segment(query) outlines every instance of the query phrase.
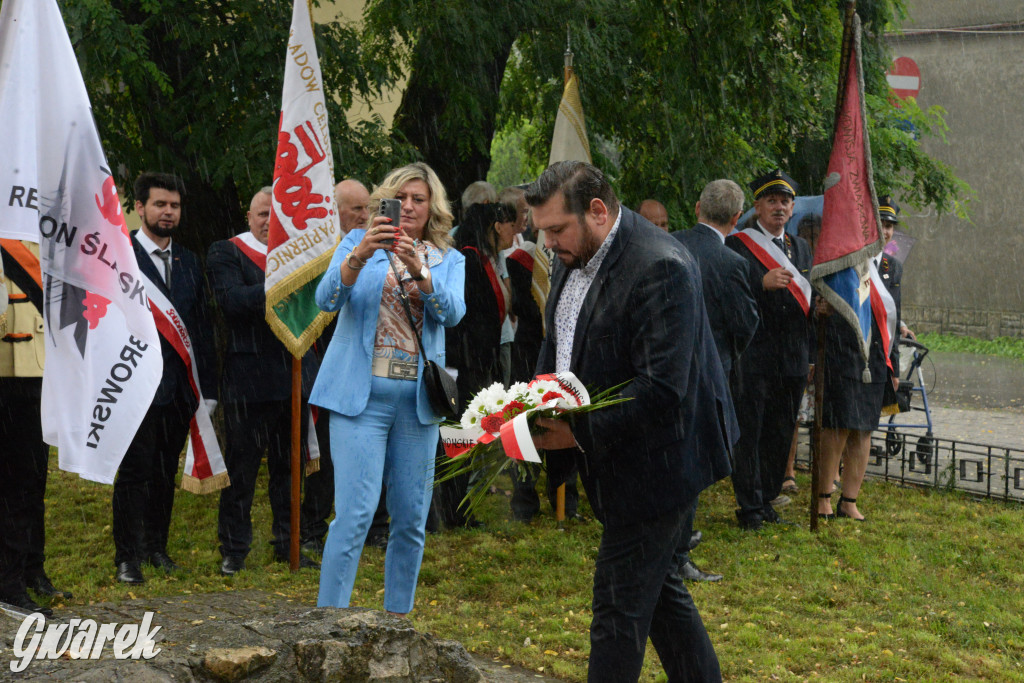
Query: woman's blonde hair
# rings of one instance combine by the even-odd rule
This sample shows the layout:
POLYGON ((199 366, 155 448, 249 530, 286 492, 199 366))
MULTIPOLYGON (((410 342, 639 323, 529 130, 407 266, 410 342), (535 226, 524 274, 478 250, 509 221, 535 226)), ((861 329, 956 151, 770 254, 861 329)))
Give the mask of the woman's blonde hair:
POLYGON ((444 187, 434 171, 426 163, 416 162, 391 171, 375 189, 370 198, 369 215, 370 221, 379 214, 379 200, 383 198, 394 198, 401 188, 410 181, 419 180, 424 182, 428 187, 430 195, 429 206, 429 219, 424 229, 423 240, 431 242, 444 252, 453 244, 450 234, 453 223, 453 217, 444 187))

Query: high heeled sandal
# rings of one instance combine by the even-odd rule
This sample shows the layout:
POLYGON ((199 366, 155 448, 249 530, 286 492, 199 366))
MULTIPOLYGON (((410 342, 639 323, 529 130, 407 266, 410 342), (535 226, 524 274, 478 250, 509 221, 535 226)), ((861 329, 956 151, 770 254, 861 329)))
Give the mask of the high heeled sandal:
POLYGON ((851 503, 856 503, 856 498, 850 498, 840 495, 839 501, 836 507, 836 511, 835 516, 838 518, 848 518, 860 522, 866 521, 866 517, 862 518, 855 518, 848 514, 843 512, 842 505, 844 502, 851 503))
MULTIPOLYGON (((830 520, 836 518, 836 513, 824 513, 818 512, 816 516, 820 519, 830 520)), ((818 496, 821 499, 831 499, 832 493, 819 493, 818 496)))

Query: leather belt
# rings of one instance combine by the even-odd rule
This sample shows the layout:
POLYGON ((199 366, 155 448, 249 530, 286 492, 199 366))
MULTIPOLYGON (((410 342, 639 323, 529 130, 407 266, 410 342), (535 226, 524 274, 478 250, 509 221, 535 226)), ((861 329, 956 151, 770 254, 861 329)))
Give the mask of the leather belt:
POLYGON ((375 376, 393 379, 408 380, 416 381, 418 374, 418 363, 402 361, 379 357, 372 360, 372 374, 375 376))

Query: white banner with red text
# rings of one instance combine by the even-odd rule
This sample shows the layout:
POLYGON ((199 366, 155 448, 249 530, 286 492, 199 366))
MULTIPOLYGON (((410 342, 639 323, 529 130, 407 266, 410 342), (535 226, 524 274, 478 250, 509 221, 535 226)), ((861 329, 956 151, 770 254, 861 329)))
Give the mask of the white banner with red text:
POLYGON ((0 12, 0 231, 0 237, 38 242, 40 249, 46 352, 41 402, 41 418, 44 440, 58 448, 60 468, 109 485, 151 402, 163 373, 160 343, 125 222, 114 179, 104 153, 78 63, 55 0, 4 0, 0 12))

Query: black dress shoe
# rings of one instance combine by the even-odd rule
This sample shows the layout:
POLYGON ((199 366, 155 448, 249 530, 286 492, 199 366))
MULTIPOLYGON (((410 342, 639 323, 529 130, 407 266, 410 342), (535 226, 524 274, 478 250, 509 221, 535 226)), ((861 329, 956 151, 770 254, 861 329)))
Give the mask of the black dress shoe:
POLYGON ((44 573, 40 573, 26 578, 26 584, 28 588, 36 592, 37 594, 63 598, 64 599, 71 599, 73 596, 71 592, 61 591, 54 587, 48 576, 44 573))
POLYGON ((245 558, 240 556, 229 556, 224 557, 220 567, 220 573, 225 576, 232 576, 245 568, 245 558))
POLYGON ((758 531, 762 529, 764 522, 762 519, 758 518, 739 519, 739 525, 741 529, 749 531, 758 531))
POLYGON ((116 580, 123 583, 134 584, 141 584, 145 582, 139 563, 132 561, 119 563, 117 566, 116 580))
POLYGON ((23 590, 19 592, 11 594, 0 594, 0 604, 4 604, 26 613, 40 613, 47 617, 52 617, 52 609, 39 605, 23 590))
MULTIPOLYGON (((320 569, 320 564, 306 555, 300 552, 299 557, 299 563, 298 565, 299 569, 309 568, 316 569, 320 569)), ((287 554, 281 554, 275 553, 274 557, 276 562, 287 563, 291 562, 287 554)))
POLYGON ((181 571, 181 567, 174 562, 165 552, 160 552, 159 551, 151 554, 147 560, 149 564, 156 568, 163 569, 165 573, 169 573, 181 571))
POLYGON ((315 538, 306 541, 301 544, 300 549, 305 552, 317 555, 322 555, 324 548, 324 540, 315 538))
POLYGON ((698 530, 694 531, 690 537, 688 544, 688 549, 691 550, 695 549, 702 541, 702 532, 698 530))
POLYGON ((690 560, 680 567, 679 573, 685 580, 692 581, 717 582, 723 580, 723 575, 708 573, 701 570, 690 560))

